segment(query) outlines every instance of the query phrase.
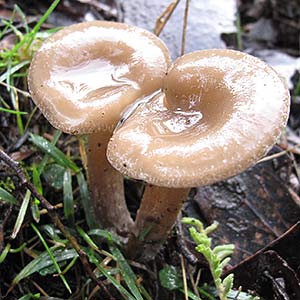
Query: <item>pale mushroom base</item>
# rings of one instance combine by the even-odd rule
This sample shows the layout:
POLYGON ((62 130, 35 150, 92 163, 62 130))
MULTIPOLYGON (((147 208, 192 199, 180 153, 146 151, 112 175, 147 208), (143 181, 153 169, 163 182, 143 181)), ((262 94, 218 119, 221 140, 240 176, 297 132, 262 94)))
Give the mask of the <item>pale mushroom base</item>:
POLYGON ((107 144, 110 137, 110 133, 95 133, 88 136, 87 155, 87 159, 88 169, 87 167, 89 185, 93 202, 93 207, 97 222, 99 223, 101 228, 104 228, 116 233, 119 236, 125 240, 127 240, 128 233, 130 232, 133 225, 133 221, 128 210, 125 199, 124 192, 123 176, 113 168, 111 166, 107 160, 106 155, 107 144))
POLYGON ((143 261, 150 261, 157 253, 166 239, 174 224, 181 210, 183 204, 187 198, 190 189, 174 189, 159 187, 147 184, 140 207, 138 211, 136 220, 129 239, 126 251, 129 257, 143 261))

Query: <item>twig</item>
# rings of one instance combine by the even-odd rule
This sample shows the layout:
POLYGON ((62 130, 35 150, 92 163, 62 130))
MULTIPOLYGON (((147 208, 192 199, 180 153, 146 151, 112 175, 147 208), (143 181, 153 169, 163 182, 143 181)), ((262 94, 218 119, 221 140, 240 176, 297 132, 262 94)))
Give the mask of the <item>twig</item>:
POLYGON ((48 297, 49 297, 49 296, 45 290, 34 281, 32 280, 31 282, 38 290, 43 296, 48 297))
POLYGON ((184 258, 182 254, 180 254, 181 264, 182 272, 183 280, 184 292, 185 296, 185 300, 188 300, 188 292, 187 283, 186 272, 185 267, 184 258))
POLYGON ((184 19, 183 28, 182 37, 181 50, 181 54, 182 56, 185 52, 186 37, 187 27, 188 16, 189 8, 189 2, 191 1, 187 0, 186 1, 186 2, 184 14, 184 19))
POLYGON ((28 98, 31 97, 29 93, 20 89, 17 88, 13 86, 2 81, 0 81, 0 85, 2 85, 9 88, 14 90, 19 93, 28 98))
MULTIPOLYGON (((197 285, 194 279, 193 275, 191 271, 190 271, 188 272, 189 276, 193 289, 194 292, 199 299, 201 299, 198 289, 197 290, 198 282, 197 285)), ((198 271, 198 273, 197 276, 199 273, 198 271)))
POLYGON ((176 0, 169 4, 169 5, 158 18, 155 25, 154 32, 158 37, 172 15, 174 11, 178 4, 179 4, 180 0, 176 0))
MULTIPOLYGON (((61 203, 59 203, 53 206, 55 210, 56 208, 56 210, 62 208, 63 208, 63 204, 61 203)), ((44 215, 49 213, 48 212, 47 209, 43 209, 41 210, 40 211, 40 215, 44 215)))
POLYGON ((300 198, 299 196, 292 188, 288 187, 288 191, 289 191, 291 197, 295 203, 299 206, 300 206, 300 198))
MULTIPOLYGON (((259 163, 271 160, 275 158, 281 157, 282 156, 288 153, 292 155, 293 154, 300 155, 300 153, 299 144, 298 144, 291 147, 284 147, 284 150, 279 152, 265 157, 259 160, 257 163, 259 163)), ((282 148, 283 148, 281 144, 280 146, 282 148)))
POLYGON ((260 163, 268 161, 273 159, 276 158, 280 157, 288 153, 290 151, 288 150, 283 150, 283 151, 267 156, 259 160, 257 163, 260 163))
POLYGON ((198 286, 200 281, 201 273, 201 269, 199 269, 196 277, 195 285, 198 286))
POLYGON ((20 181, 22 186, 30 190, 33 196, 39 200, 41 204, 48 212, 51 219, 55 226, 59 228, 62 233, 68 240, 71 244, 78 254, 84 268, 86 272, 94 282, 102 288, 104 292, 108 295, 110 300, 116 300, 110 293, 107 288, 95 275, 92 270, 87 257, 85 253, 76 240, 65 227, 59 217, 55 210, 55 207, 50 204, 37 190, 31 182, 27 180, 26 176, 19 163, 10 158, 4 151, 0 150, 0 160, 2 160, 10 167, 14 170, 20 181))

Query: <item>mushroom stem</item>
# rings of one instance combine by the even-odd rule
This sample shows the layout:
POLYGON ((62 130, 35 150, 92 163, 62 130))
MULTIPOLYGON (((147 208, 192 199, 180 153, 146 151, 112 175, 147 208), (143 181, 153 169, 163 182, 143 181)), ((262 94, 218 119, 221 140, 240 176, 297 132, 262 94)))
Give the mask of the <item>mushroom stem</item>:
POLYGON ((127 252, 128 256, 142 261, 146 261, 154 257, 159 250, 174 225, 184 203, 187 198, 190 188, 169 188, 147 185, 143 197, 140 207, 137 213, 136 221, 129 237, 127 248, 127 252))
POLYGON ((122 237, 126 237, 133 224, 133 221, 128 210, 125 199, 123 177, 120 173, 113 169, 107 160, 106 155, 107 144, 111 136, 110 132, 100 132, 98 133, 90 134, 88 138, 87 153, 87 166, 89 185, 96 219, 104 229, 112 230, 122 237))

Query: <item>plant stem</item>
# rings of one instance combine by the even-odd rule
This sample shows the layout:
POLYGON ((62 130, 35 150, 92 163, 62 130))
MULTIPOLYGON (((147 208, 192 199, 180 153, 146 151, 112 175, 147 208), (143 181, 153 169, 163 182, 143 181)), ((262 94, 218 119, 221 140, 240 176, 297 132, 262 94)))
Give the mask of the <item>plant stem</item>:
POLYGON ((158 36, 159 36, 165 26, 169 20, 173 13, 180 1, 181 0, 178 0, 171 2, 165 9, 159 17, 157 18, 154 30, 154 34, 158 36))
POLYGON ((189 6, 189 2, 191 1, 187 0, 186 1, 186 2, 184 14, 184 18, 183 27, 182 36, 181 51, 181 55, 184 55, 185 51, 186 38, 187 26, 188 18, 189 6))
POLYGON ((159 250, 166 239, 175 222, 188 195, 190 189, 182 189, 168 188, 149 185, 146 186, 141 205, 137 213, 137 217, 132 231, 128 241, 127 252, 130 257, 137 258, 143 261, 146 261, 154 257, 159 250))
POLYGON ((103 228, 113 231, 122 237, 127 237, 128 233, 133 225, 133 221, 128 210, 125 199, 124 189, 123 176, 110 165, 106 157, 106 151, 108 142, 111 136, 110 132, 101 132, 89 135, 87 149, 87 168, 89 184, 96 218, 100 223, 103 228))

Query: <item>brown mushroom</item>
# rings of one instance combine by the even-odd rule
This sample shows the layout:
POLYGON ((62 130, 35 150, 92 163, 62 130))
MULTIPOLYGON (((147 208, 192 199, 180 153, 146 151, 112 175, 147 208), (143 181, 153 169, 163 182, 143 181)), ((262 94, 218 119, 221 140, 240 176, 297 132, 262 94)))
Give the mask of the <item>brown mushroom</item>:
POLYGON ((115 126, 120 118, 125 107, 140 97, 151 93, 161 87, 163 78, 170 62, 169 52, 161 40, 148 31, 132 26, 114 22, 94 21, 69 26, 56 33, 44 42, 35 55, 31 64, 28 77, 29 87, 33 100, 51 124, 64 132, 72 134, 88 134, 87 157, 89 183, 97 220, 106 228, 113 229, 119 233, 125 235, 132 223, 125 201, 123 187, 123 177, 111 167, 106 158, 106 147, 115 126))
POLYGON ((241 52, 230 50, 206 50, 187 54, 176 60, 169 70, 164 82, 163 91, 141 106, 130 116, 122 126, 116 129, 108 146, 108 159, 113 166, 123 174, 136 179, 142 180, 150 184, 146 188, 129 243, 129 253, 136 253, 136 244, 142 244, 145 248, 137 253, 145 259, 153 256, 174 224, 191 187, 207 185, 235 175, 252 165, 267 152, 276 141, 287 121, 289 110, 289 91, 274 70, 259 59, 241 52))

